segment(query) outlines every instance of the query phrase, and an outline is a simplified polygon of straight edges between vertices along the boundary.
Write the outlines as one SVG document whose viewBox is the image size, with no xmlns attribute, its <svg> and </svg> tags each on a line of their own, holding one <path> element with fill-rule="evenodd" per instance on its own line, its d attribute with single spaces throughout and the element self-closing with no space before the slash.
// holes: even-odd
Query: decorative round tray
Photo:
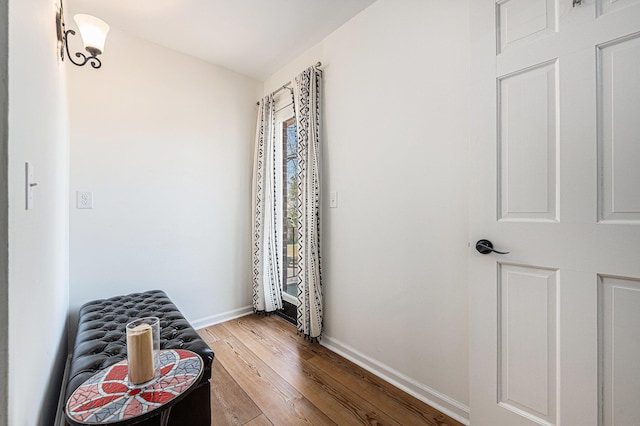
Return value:
<svg viewBox="0 0 640 426">
<path fill-rule="evenodd" d="M 66 404 L 66 412 L 68 419 L 75 423 L 89 425 L 98 425 L 127 422 L 127 420 L 142 416 L 149 417 L 157 413 L 150 413 L 159 408 L 167 408 L 197 382 L 203 372 L 203 362 L 197 354 L 186 350 L 161 350 L 160 355 L 160 373 L 158 378 L 142 386 L 135 387 L 129 387 L 128 378 L 128 365 L 126 360 L 122 361 L 96 373 L 73 392 Z"/>
</svg>

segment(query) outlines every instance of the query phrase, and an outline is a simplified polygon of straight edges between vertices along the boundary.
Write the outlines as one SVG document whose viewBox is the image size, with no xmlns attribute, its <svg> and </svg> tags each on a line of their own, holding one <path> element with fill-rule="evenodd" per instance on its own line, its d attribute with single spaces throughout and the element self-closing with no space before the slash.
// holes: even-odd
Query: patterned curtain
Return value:
<svg viewBox="0 0 640 426">
<path fill-rule="evenodd" d="M 293 89 L 295 117 L 297 130 L 299 181 L 298 207 L 300 211 L 298 218 L 298 241 L 299 245 L 298 258 L 299 267 L 298 274 L 298 293 L 297 326 L 298 332 L 311 340 L 316 340 L 322 335 L 322 305 L 323 301 L 321 277 L 320 232 L 320 133 L 321 121 L 320 94 L 321 72 L 314 67 L 309 67 L 294 79 Z"/>
<path fill-rule="evenodd" d="M 277 148 L 275 122 L 275 104 L 273 95 L 269 95 L 260 102 L 257 121 L 252 190 L 253 202 L 253 231 L 252 238 L 253 262 L 252 266 L 253 274 L 253 307 L 255 312 L 272 312 L 278 309 L 282 309 L 282 290 L 280 256 L 282 252 L 282 175 L 276 171 L 281 169 L 277 166 L 282 163 L 281 150 Z"/>
</svg>

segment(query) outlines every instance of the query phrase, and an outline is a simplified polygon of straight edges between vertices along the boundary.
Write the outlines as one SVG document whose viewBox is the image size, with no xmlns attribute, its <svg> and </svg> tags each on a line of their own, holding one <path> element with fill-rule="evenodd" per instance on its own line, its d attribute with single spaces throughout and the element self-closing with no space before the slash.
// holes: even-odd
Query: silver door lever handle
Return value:
<svg viewBox="0 0 640 426">
<path fill-rule="evenodd" d="M 491 241 L 484 239 L 482 239 L 477 241 L 476 245 L 476 249 L 479 253 L 484 254 L 488 254 L 492 252 L 499 254 L 508 254 L 511 252 L 506 252 L 495 250 Z"/>
</svg>

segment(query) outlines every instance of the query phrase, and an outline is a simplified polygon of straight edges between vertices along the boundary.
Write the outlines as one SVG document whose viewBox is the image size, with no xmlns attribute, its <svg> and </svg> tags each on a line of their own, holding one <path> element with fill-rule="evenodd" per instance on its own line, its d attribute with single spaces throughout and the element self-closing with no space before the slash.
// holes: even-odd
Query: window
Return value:
<svg viewBox="0 0 640 426">
<path fill-rule="evenodd" d="M 295 300 L 291 301 L 285 294 L 297 299 L 297 278 L 298 256 L 298 234 L 297 230 L 299 213 L 298 206 L 298 195 L 299 191 L 298 182 L 298 173 L 297 140 L 295 119 L 292 117 L 282 123 L 283 163 L 283 210 L 285 219 L 283 225 L 284 249 L 283 257 L 284 261 L 283 268 L 283 298 L 291 303 L 295 303 Z"/>
<path fill-rule="evenodd" d="M 297 313 L 297 298 L 298 238 L 297 225 L 298 213 L 298 170 L 297 147 L 297 133 L 293 107 L 289 91 L 282 91 L 281 95 L 276 100 L 276 112 L 275 117 L 277 133 L 277 140 L 282 149 L 278 155 L 278 160 L 282 165 L 282 197 L 278 214 L 283 218 L 282 225 L 282 263 L 281 268 L 283 289 L 282 293 L 283 303 L 283 310 L 278 312 L 280 316 L 295 324 Z"/>
</svg>

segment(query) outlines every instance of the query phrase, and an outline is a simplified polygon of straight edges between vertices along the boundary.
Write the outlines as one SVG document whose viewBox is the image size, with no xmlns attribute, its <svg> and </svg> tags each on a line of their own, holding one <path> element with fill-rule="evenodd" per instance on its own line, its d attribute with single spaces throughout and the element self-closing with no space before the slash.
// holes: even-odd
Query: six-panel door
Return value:
<svg viewBox="0 0 640 426">
<path fill-rule="evenodd" d="M 471 5 L 472 65 L 471 206 L 470 212 L 471 288 L 471 420 L 473 425 L 640 425 L 640 218 L 640 0 L 583 0 L 574 6 L 574 0 L 472 0 Z M 476 239 L 489 238 L 497 249 L 511 252 L 506 255 L 481 255 L 473 249 Z"/>
</svg>

